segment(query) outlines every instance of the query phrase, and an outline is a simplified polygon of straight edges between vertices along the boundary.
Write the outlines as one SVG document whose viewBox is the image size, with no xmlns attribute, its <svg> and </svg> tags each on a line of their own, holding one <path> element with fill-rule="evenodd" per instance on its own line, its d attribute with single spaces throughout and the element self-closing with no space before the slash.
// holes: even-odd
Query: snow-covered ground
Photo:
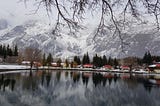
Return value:
<svg viewBox="0 0 160 106">
<path fill-rule="evenodd" d="M 0 69 L 24 69 L 31 68 L 29 66 L 21 65 L 0 65 Z"/>
</svg>

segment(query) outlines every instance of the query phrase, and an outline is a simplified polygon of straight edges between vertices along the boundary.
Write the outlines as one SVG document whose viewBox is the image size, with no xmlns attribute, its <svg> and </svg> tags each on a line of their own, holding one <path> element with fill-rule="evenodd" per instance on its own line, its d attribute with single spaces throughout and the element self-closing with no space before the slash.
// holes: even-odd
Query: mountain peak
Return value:
<svg viewBox="0 0 160 106">
<path fill-rule="evenodd" d="M 93 42 L 93 32 L 96 28 L 93 26 L 89 26 L 89 25 L 82 29 L 80 29 L 74 34 L 77 36 L 73 36 L 69 34 L 69 30 L 68 27 L 64 26 L 59 32 L 61 36 L 54 35 L 52 34 L 53 28 L 53 26 L 42 21 L 32 20 L 30 20 L 21 25 L 16 26 L 13 28 L 2 34 L 0 39 L 0 43 L 8 44 L 8 42 L 12 44 L 17 44 L 20 49 L 24 49 L 26 47 L 33 47 L 41 49 L 43 52 L 55 54 L 53 55 L 65 58 L 67 58 L 76 55 L 82 56 L 83 54 L 87 52 L 93 55 L 97 53 L 101 55 L 111 56 L 116 57 L 121 57 L 122 55 L 121 44 L 120 40 L 118 36 L 113 37 L 107 30 L 106 35 L 106 36 L 97 35 L 95 40 L 97 41 Z M 125 46 L 126 54 L 124 55 L 123 53 L 123 56 L 137 56 L 142 57 L 146 50 L 147 51 L 151 51 L 151 53 L 155 55 L 159 55 L 160 51 L 160 45 L 159 47 L 160 41 L 159 32 L 156 32 L 156 30 L 153 30 L 154 26 L 147 26 L 139 25 L 129 28 L 122 37 L 124 38 L 124 41 L 129 43 L 130 44 Z M 5 29 L 6 28 L 6 24 L 4 24 Z M 5 23 L 3 19 L 2 24 L 3 22 Z"/>
</svg>

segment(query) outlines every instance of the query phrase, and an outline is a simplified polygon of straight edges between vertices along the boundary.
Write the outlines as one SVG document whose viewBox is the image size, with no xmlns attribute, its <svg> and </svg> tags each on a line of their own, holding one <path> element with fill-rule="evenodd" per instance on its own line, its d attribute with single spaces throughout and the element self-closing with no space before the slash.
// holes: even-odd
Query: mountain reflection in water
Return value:
<svg viewBox="0 0 160 106">
<path fill-rule="evenodd" d="M 47 70 L 45 71 L 38 71 L 30 73 L 24 73 L 0 74 L 0 106 L 54 106 L 85 106 L 83 105 L 90 106 L 160 106 L 160 75 L 155 76 L 141 75 L 134 75 L 122 73 L 123 74 L 111 73 L 105 73 L 91 72 L 69 71 L 53 71 Z"/>
</svg>

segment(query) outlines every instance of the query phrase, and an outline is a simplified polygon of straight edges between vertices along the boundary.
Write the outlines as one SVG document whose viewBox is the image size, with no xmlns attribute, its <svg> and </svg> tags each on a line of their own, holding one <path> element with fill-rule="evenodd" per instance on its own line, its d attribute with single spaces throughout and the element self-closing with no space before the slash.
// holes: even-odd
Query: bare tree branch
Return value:
<svg viewBox="0 0 160 106">
<path fill-rule="evenodd" d="M 141 16 L 144 16 L 145 18 L 145 14 L 151 15 L 155 17 L 155 22 L 157 26 L 158 31 L 160 28 L 159 24 L 160 24 L 159 20 L 160 16 L 160 0 L 66 0 L 62 1 L 56 0 L 38 0 L 36 1 L 40 3 L 35 11 L 35 14 L 43 3 L 45 7 L 48 15 L 48 17 L 53 7 L 58 13 L 57 16 L 57 21 L 55 26 L 53 30 L 53 34 L 57 34 L 59 29 L 60 29 L 61 22 L 59 21 L 65 22 L 68 26 L 71 32 L 72 32 L 73 29 L 75 29 L 74 31 L 76 32 L 79 26 L 79 21 L 80 21 L 86 18 L 82 15 L 90 11 L 92 12 L 101 10 L 101 16 L 99 20 L 99 25 L 98 23 L 97 29 L 94 35 L 93 39 L 96 39 L 96 36 L 99 35 L 103 35 L 107 34 L 105 32 L 106 29 L 114 31 L 113 32 L 113 36 L 118 36 L 121 42 L 123 48 L 126 43 L 123 38 L 122 33 L 124 31 L 128 20 L 126 20 L 126 16 L 129 15 L 130 15 L 138 21 L 140 21 L 142 24 Z M 119 21 L 119 13 L 123 14 L 123 22 L 121 21 Z M 105 21 L 110 19 L 111 21 L 109 22 L 113 25 L 110 27 L 108 27 L 109 24 Z M 116 6 L 119 7 L 118 11 L 120 12 L 118 13 L 117 14 L 117 9 Z M 26 0 L 22 0 L 25 2 L 26 2 Z M 94 14 L 93 14 L 94 16 L 96 15 Z M 115 10 L 116 8 L 116 12 Z"/>
</svg>

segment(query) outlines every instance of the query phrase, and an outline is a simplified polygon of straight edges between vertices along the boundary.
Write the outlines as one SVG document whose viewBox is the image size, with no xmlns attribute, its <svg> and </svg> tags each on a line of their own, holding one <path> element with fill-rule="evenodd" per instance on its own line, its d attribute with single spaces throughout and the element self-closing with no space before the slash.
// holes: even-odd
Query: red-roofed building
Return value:
<svg viewBox="0 0 160 106">
<path fill-rule="evenodd" d="M 93 68 L 93 65 L 91 64 L 85 64 L 84 63 L 83 68 Z"/>
<path fill-rule="evenodd" d="M 160 63 L 156 64 L 156 67 L 159 68 L 160 68 Z"/>
<path fill-rule="evenodd" d="M 111 70 L 113 67 L 110 65 L 107 65 L 103 66 L 106 70 Z"/>
<path fill-rule="evenodd" d="M 130 67 L 128 66 L 121 66 L 121 70 L 130 70 Z"/>
</svg>

